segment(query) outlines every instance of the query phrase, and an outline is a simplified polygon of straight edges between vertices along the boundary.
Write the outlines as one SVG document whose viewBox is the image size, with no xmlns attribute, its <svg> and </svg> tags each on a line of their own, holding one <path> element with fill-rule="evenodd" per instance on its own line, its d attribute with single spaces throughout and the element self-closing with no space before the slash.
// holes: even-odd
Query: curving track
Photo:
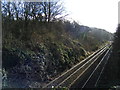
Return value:
<svg viewBox="0 0 120 90">
<path fill-rule="evenodd" d="M 64 73 L 63 74 L 52 81 L 45 86 L 42 87 L 45 88 L 50 88 L 54 86 L 55 87 L 67 87 L 71 89 L 78 88 L 92 88 L 96 87 L 99 82 L 100 77 L 104 69 L 105 65 L 106 64 L 109 57 L 110 47 L 111 46 L 107 45 L 106 46 L 98 50 L 94 53 L 76 65 Z"/>
</svg>

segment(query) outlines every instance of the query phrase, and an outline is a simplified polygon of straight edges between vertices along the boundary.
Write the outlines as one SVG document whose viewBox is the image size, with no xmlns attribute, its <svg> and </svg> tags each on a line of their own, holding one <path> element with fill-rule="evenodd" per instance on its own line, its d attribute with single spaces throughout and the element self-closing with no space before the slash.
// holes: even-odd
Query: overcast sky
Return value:
<svg viewBox="0 0 120 90">
<path fill-rule="evenodd" d="M 118 1 L 120 0 L 64 0 L 64 5 L 66 9 L 67 13 L 69 13 L 69 17 L 67 18 L 75 20 L 81 24 L 84 25 L 92 27 L 95 27 L 104 29 L 110 32 L 115 32 L 116 30 L 116 29 L 118 22 Z"/>
</svg>

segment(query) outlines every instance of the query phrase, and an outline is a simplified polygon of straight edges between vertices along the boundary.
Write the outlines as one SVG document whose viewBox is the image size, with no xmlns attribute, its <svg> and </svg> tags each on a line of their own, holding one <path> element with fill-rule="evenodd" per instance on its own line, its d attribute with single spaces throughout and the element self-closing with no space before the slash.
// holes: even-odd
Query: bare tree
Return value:
<svg viewBox="0 0 120 90">
<path fill-rule="evenodd" d="M 55 19 L 56 17 L 57 19 L 57 16 L 61 15 L 63 13 L 64 9 L 60 2 L 60 0 L 59 0 L 55 2 L 43 2 L 42 4 L 43 8 L 42 8 L 45 19 L 46 22 L 49 22 Z"/>
</svg>

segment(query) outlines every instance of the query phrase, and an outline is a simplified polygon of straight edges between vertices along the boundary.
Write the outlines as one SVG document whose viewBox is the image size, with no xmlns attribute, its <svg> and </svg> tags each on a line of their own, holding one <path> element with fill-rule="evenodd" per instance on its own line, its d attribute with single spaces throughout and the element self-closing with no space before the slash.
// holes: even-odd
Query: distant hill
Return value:
<svg viewBox="0 0 120 90">
<path fill-rule="evenodd" d="M 84 43 L 85 47 L 84 48 L 88 49 L 86 50 L 90 50 L 90 49 L 89 45 L 93 45 L 91 46 L 98 45 L 98 47 L 101 43 L 105 43 L 104 42 L 113 40 L 113 34 L 103 29 L 95 28 L 82 25 L 80 25 L 76 22 L 70 23 L 71 22 L 66 22 L 66 29 L 64 30 L 67 30 L 70 35 L 74 37 L 73 38 L 78 40 L 80 42 Z"/>
<path fill-rule="evenodd" d="M 113 34 L 103 29 L 93 28 L 91 28 L 91 30 L 90 34 L 96 37 L 100 40 L 105 41 L 112 40 L 113 38 Z"/>
</svg>

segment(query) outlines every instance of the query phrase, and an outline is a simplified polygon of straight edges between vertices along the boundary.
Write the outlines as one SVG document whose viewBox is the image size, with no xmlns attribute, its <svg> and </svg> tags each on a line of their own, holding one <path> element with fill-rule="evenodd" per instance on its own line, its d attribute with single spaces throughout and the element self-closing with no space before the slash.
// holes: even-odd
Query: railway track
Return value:
<svg viewBox="0 0 120 90">
<path fill-rule="evenodd" d="M 107 63 L 108 55 L 110 51 L 110 47 L 109 49 L 110 46 L 106 45 L 106 46 L 98 50 L 88 57 L 70 69 L 58 77 L 56 78 L 45 86 L 43 86 L 43 88 L 62 87 L 66 87 L 71 89 L 76 88 L 85 88 L 92 87 L 92 88 L 97 86 L 98 83 L 101 75 L 104 69 L 105 64 Z"/>
</svg>

